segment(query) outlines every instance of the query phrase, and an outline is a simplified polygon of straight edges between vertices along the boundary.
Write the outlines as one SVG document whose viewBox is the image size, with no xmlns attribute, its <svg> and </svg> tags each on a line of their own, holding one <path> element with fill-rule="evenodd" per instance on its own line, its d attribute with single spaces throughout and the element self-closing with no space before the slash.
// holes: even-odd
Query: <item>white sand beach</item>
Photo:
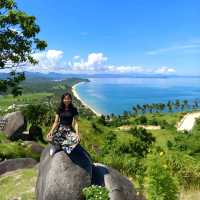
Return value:
<svg viewBox="0 0 200 200">
<path fill-rule="evenodd" d="M 178 122 L 177 129 L 178 131 L 182 131 L 186 130 L 187 131 L 191 131 L 195 124 L 197 118 L 200 118 L 200 111 L 197 112 L 189 113 L 184 116 L 179 123 Z"/>
<path fill-rule="evenodd" d="M 82 82 L 78 83 L 72 86 L 72 92 L 75 97 L 80 100 L 83 105 L 89 109 L 93 111 L 92 112 L 96 114 L 97 116 L 101 116 L 102 114 L 98 112 L 93 108 L 87 104 L 87 103 L 82 100 L 76 90 L 76 88 L 79 84 L 83 84 L 85 82 Z"/>
</svg>

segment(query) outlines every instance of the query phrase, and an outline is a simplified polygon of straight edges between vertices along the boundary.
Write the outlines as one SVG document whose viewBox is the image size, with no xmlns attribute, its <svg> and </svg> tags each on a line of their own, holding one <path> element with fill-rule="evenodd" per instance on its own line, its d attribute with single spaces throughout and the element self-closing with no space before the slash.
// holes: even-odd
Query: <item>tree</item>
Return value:
<svg viewBox="0 0 200 200">
<path fill-rule="evenodd" d="M 189 107 L 188 100 L 183 100 L 183 105 L 185 109 L 188 109 Z"/>
<path fill-rule="evenodd" d="M 40 30 L 39 26 L 35 22 L 35 17 L 29 15 L 24 12 L 19 10 L 14 0 L 1 0 L 0 3 L 0 71 L 5 69 L 9 71 L 9 75 L 4 78 L 0 80 L 0 93 L 6 92 L 10 88 L 12 89 L 11 92 L 14 96 L 21 94 L 21 89 L 19 83 L 25 79 L 25 75 L 24 72 L 17 72 L 17 69 L 28 64 L 37 64 L 37 60 L 34 59 L 33 54 L 38 51 L 45 49 L 47 45 L 46 41 L 41 40 L 36 37 Z"/>
<path fill-rule="evenodd" d="M 180 106 L 180 100 L 178 99 L 176 99 L 175 104 L 176 110 L 178 110 Z"/>
</svg>

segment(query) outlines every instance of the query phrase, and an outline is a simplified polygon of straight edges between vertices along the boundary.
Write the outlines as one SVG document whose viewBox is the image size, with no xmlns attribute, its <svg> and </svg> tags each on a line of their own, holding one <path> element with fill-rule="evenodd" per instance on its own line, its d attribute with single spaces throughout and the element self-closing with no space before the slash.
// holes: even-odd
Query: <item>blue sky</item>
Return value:
<svg viewBox="0 0 200 200">
<path fill-rule="evenodd" d="M 33 71 L 54 71 L 67 72 L 72 71 L 75 73 L 83 72 L 136 73 L 171 73 L 189 75 L 200 75 L 200 23 L 200 0 L 194 0 L 114 0 L 47 0 L 43 1 L 39 0 L 17 0 L 18 7 L 28 13 L 36 16 L 37 22 L 40 26 L 41 30 L 39 37 L 48 41 L 48 47 L 46 51 L 35 56 L 40 62 L 38 66 L 30 67 Z"/>
</svg>

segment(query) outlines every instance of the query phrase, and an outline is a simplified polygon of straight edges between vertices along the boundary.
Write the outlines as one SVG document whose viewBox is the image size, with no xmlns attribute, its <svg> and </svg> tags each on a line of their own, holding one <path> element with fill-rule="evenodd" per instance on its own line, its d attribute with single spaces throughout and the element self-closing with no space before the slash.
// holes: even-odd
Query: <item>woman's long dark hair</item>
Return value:
<svg viewBox="0 0 200 200">
<path fill-rule="evenodd" d="M 60 104 L 58 108 L 58 113 L 60 113 L 65 110 L 65 103 L 64 105 L 63 100 L 65 96 L 69 96 L 71 100 L 72 100 L 72 96 L 69 92 L 64 93 L 61 97 L 61 99 Z M 73 103 L 71 102 L 73 101 L 71 101 L 69 105 L 68 106 L 69 109 L 73 109 L 74 107 Z"/>
</svg>

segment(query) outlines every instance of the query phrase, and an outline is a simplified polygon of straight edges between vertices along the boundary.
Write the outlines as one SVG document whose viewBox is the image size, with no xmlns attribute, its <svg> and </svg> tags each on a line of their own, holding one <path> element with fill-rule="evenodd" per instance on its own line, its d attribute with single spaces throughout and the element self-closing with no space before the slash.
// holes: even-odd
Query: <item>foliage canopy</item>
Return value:
<svg viewBox="0 0 200 200">
<path fill-rule="evenodd" d="M 24 72 L 17 72 L 16 70 L 20 67 L 27 65 L 28 63 L 33 65 L 37 63 L 37 60 L 34 59 L 33 54 L 38 51 L 45 49 L 47 43 L 43 40 L 41 40 L 36 37 L 40 30 L 39 26 L 36 23 L 36 18 L 18 9 L 16 3 L 12 0 L 1 0 L 0 3 L 0 69 L 8 70 L 10 72 L 10 76 L 0 80 L 0 92 L 7 92 L 8 88 L 12 88 L 11 92 L 15 96 L 21 94 L 21 89 L 18 84 L 26 78 Z"/>
</svg>

